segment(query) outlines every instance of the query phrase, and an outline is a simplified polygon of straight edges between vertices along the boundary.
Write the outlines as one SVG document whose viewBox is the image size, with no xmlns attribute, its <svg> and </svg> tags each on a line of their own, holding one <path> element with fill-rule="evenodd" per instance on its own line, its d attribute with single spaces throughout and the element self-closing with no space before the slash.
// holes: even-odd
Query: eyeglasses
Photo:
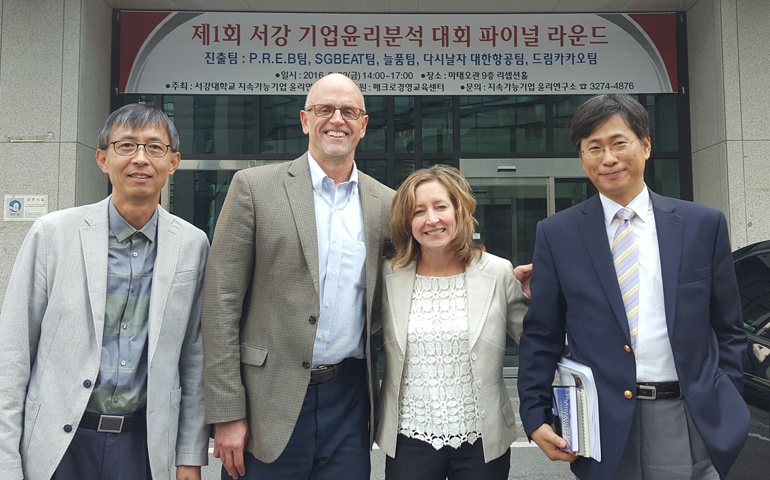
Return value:
<svg viewBox="0 0 770 480">
<path fill-rule="evenodd" d="M 130 156 L 135 154 L 141 145 L 144 149 L 146 154 L 152 157 L 161 157 L 165 156 L 171 146 L 171 145 L 160 142 L 140 143 L 122 140 L 118 140 L 109 143 L 108 145 L 112 145 L 116 154 L 123 156 Z"/>
<path fill-rule="evenodd" d="M 366 114 L 365 110 L 354 107 L 349 107 L 345 106 L 341 107 L 336 107 L 332 105 L 312 105 L 305 108 L 308 111 L 313 111 L 316 116 L 320 118 L 329 118 L 333 116 L 336 110 L 339 110 L 342 116 L 346 120 L 358 120 L 361 116 Z"/>
<path fill-rule="evenodd" d="M 603 156 L 606 148 L 608 148 L 613 155 L 619 155 L 629 150 L 629 148 L 636 140 L 631 141 L 619 141 L 612 144 L 609 147 L 593 146 L 586 150 L 581 150 L 580 153 L 586 157 L 592 159 L 598 159 Z"/>
</svg>

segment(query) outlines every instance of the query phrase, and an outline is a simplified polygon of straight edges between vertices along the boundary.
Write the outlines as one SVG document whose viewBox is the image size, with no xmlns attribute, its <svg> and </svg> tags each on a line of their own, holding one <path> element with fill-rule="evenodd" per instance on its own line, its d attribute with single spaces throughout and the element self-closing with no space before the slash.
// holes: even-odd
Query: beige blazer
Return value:
<svg viewBox="0 0 770 480">
<path fill-rule="evenodd" d="M 0 349 L 0 479 L 49 480 L 70 444 L 88 401 L 100 367 L 106 297 L 108 258 L 108 198 L 96 204 L 62 210 L 43 216 L 33 224 L 17 256 L 0 317 L 0 335 L 3 345 Z M 201 292 L 209 244 L 204 232 L 159 207 L 157 247 L 148 317 L 147 435 L 150 466 L 154 480 L 176 479 L 176 465 L 206 465 L 208 460 L 208 430 L 203 421 L 203 364 L 200 325 Z M 65 424 L 73 428 L 67 433 Z"/>
<path fill-rule="evenodd" d="M 480 259 L 474 261 L 466 269 L 467 305 L 471 353 L 471 370 L 474 381 L 479 382 L 479 408 L 482 419 L 481 430 L 485 462 L 501 457 L 517 437 L 514 410 L 503 380 L 503 363 L 507 333 L 517 341 L 521 336 L 524 316 L 528 309 L 529 301 L 513 272 L 513 267 L 509 261 L 484 252 Z M 393 269 L 390 260 L 383 262 L 382 325 L 386 368 L 380 392 L 381 402 L 381 414 L 376 436 L 377 445 L 389 456 L 395 457 L 399 420 L 399 393 L 404 369 L 409 315 L 416 270 L 415 262 L 404 268 Z"/>
<path fill-rule="evenodd" d="M 217 224 L 207 271 L 203 305 L 203 336 L 205 368 L 206 423 L 218 423 L 247 418 L 251 434 L 245 449 L 264 462 L 274 462 L 284 449 L 294 429 L 308 386 L 318 317 L 320 313 L 318 244 L 312 184 L 307 154 L 291 162 L 242 170 L 234 176 Z M 366 250 L 366 307 L 365 350 L 368 368 L 370 420 L 373 426 L 379 384 L 375 365 L 371 358 L 370 332 L 373 323 L 379 323 L 379 270 L 384 242 L 388 237 L 392 190 L 359 171 L 359 186 Z"/>
</svg>

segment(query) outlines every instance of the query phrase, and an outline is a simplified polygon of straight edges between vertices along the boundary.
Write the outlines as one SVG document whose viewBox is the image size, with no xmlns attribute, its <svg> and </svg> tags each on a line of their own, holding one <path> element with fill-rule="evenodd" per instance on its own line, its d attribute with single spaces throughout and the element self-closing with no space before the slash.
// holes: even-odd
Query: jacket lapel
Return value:
<svg viewBox="0 0 770 480">
<path fill-rule="evenodd" d="M 483 256 L 478 260 L 474 260 L 466 270 L 465 281 L 466 285 L 469 340 L 469 345 L 472 350 L 478 338 L 487 318 L 495 288 L 496 281 L 496 277 L 483 271 L 489 260 Z"/>
<path fill-rule="evenodd" d="M 84 219 L 88 226 L 80 228 L 81 244 L 86 273 L 86 281 L 93 321 L 96 344 L 100 350 L 102 345 L 106 300 L 108 261 L 108 240 L 109 236 L 108 207 L 109 197 L 98 203 L 88 213 Z"/>
<path fill-rule="evenodd" d="M 304 256 L 310 272 L 317 295 L 320 295 L 319 274 L 318 244 L 312 184 L 307 154 L 305 154 L 293 161 L 288 171 L 289 175 L 284 182 L 287 195 Z"/>
<path fill-rule="evenodd" d="M 663 197 L 650 191 L 653 206 L 659 249 L 664 298 L 666 320 L 669 333 L 673 332 L 673 324 L 675 317 L 678 283 L 678 275 L 682 251 L 682 240 L 684 219 L 680 216 L 673 214 L 675 206 Z"/>
<path fill-rule="evenodd" d="M 393 326 L 395 338 L 403 356 L 406 351 L 406 347 L 408 327 L 408 319 L 411 308 L 411 303 L 412 293 L 416 276 L 416 262 L 412 262 L 406 267 L 397 269 L 392 273 L 387 275 L 385 279 L 385 284 L 392 317 L 393 317 Z"/>
<path fill-rule="evenodd" d="M 366 285 L 366 318 L 370 319 L 381 258 L 381 220 L 380 216 L 381 210 L 380 199 L 371 187 L 369 179 L 360 172 L 358 184 L 363 219 L 366 255 L 365 265 Z"/>
<path fill-rule="evenodd" d="M 178 227 L 175 220 L 163 208 L 159 207 L 157 235 L 157 251 L 153 274 L 148 319 L 148 337 L 149 343 L 148 362 L 151 362 L 158 342 L 169 292 L 173 279 L 179 255 L 179 242 Z"/>
<path fill-rule="evenodd" d="M 578 227 L 592 262 L 593 266 L 612 309 L 621 328 L 630 343 L 630 335 L 624 306 L 607 237 L 601 200 L 596 195 L 587 201 L 583 209 L 584 217 L 578 221 Z"/>
</svg>

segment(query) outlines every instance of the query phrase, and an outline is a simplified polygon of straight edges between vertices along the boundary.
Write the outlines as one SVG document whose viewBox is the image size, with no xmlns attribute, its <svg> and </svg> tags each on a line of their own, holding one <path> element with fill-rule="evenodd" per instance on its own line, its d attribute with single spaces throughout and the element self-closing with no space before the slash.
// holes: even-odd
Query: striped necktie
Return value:
<svg viewBox="0 0 770 480">
<path fill-rule="evenodd" d="M 631 226 L 631 220 L 636 213 L 628 208 L 621 208 L 615 215 L 621 219 L 621 224 L 616 231 L 612 246 L 612 256 L 621 292 L 629 326 L 631 345 L 635 355 L 637 350 L 636 343 L 638 322 L 639 298 L 638 245 Z"/>
</svg>

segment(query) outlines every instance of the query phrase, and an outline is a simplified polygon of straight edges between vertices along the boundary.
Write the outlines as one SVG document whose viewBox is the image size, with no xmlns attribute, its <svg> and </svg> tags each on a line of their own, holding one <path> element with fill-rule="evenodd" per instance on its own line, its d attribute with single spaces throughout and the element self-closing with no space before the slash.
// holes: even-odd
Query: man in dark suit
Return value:
<svg viewBox="0 0 770 480">
<path fill-rule="evenodd" d="M 538 223 L 531 284 L 532 304 L 524 320 L 518 384 L 524 429 L 550 459 L 572 461 L 572 471 L 580 478 L 660 479 L 725 478 L 745 441 L 750 417 L 742 399 L 742 363 L 746 342 L 725 217 L 721 212 L 692 203 L 660 196 L 648 190 L 642 175 L 651 150 L 647 112 L 629 95 L 603 95 L 592 98 L 578 108 L 573 120 L 571 137 L 586 172 L 600 194 Z M 601 462 L 564 453 L 566 442 L 551 429 L 551 386 L 557 362 L 564 349 L 565 333 L 573 359 L 591 368 L 597 384 L 601 435 Z"/>
</svg>

